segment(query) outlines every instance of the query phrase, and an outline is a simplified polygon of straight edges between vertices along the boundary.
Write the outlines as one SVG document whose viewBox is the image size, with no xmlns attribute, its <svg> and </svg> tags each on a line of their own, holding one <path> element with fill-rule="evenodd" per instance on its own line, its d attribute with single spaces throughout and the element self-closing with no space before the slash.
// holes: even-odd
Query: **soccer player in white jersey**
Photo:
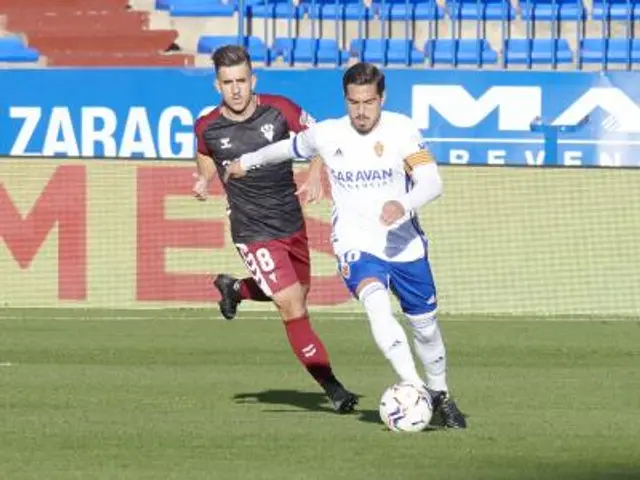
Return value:
<svg viewBox="0 0 640 480">
<path fill-rule="evenodd" d="M 395 295 L 412 328 L 415 350 L 426 371 L 426 385 L 444 425 L 451 428 L 466 428 L 466 420 L 449 394 L 446 378 L 445 348 L 441 332 L 435 316 L 437 308 L 436 290 L 427 254 L 427 242 L 416 215 L 419 208 L 439 197 L 442 192 L 442 183 L 437 166 L 431 154 L 422 144 L 422 135 L 406 115 L 383 111 L 385 77 L 378 68 L 368 63 L 357 63 L 348 69 L 342 79 L 348 112 L 345 117 L 323 121 L 294 137 L 244 155 L 227 166 L 226 177 L 241 178 L 249 169 L 290 159 L 321 156 L 329 176 L 333 200 L 332 243 L 345 284 L 366 310 L 373 336 L 378 346 L 402 380 L 422 385 L 424 381 L 416 368 L 409 342 L 403 328 L 394 315 L 389 291 Z"/>
</svg>

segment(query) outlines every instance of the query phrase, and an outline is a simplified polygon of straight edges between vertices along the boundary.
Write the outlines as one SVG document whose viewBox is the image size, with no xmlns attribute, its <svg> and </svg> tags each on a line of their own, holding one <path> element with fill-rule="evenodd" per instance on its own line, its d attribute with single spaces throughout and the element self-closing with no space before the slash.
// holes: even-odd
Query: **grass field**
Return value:
<svg viewBox="0 0 640 480">
<path fill-rule="evenodd" d="M 129 311 L 29 310 L 0 310 L 0 479 L 299 479 L 640 479 L 640 322 L 564 319 L 441 317 L 448 349 L 450 382 L 471 427 L 466 431 L 442 431 L 405 434 L 386 432 L 378 420 L 377 403 L 382 390 L 395 379 L 372 340 L 364 318 L 335 318 L 317 314 L 314 321 L 344 382 L 362 396 L 359 412 L 345 417 L 335 414 L 289 350 L 280 322 L 271 315 L 243 314 L 231 323 L 217 319 L 217 312 L 198 310 Z"/>
</svg>

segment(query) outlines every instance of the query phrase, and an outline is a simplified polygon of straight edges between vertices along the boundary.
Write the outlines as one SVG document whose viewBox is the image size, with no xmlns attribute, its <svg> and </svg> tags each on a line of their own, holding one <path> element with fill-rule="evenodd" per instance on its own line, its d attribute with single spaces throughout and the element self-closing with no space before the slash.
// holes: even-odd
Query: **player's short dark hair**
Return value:
<svg viewBox="0 0 640 480">
<path fill-rule="evenodd" d="M 230 67 L 240 65 L 246 63 L 251 70 L 251 60 L 250 55 L 244 47 L 239 45 L 226 45 L 216 49 L 212 55 L 212 59 L 216 73 L 221 67 Z"/>
<path fill-rule="evenodd" d="M 348 85 L 368 85 L 375 84 L 377 92 L 381 97 L 385 90 L 385 79 L 384 75 L 380 69 L 374 65 L 366 62 L 359 62 L 348 68 L 343 77 L 343 91 L 346 96 Z"/>
</svg>

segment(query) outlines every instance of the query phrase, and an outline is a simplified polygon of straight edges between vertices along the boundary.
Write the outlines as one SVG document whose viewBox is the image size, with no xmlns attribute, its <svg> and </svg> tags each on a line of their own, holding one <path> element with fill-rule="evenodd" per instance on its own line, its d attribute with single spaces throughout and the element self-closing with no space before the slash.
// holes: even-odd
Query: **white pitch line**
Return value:
<svg viewBox="0 0 640 480">
<path fill-rule="evenodd" d="M 1 362 L 0 365 L 0 367 L 10 367 L 15 365 L 9 362 Z"/>
<path fill-rule="evenodd" d="M 579 315 L 523 315 L 519 314 L 507 315 L 457 314 L 442 314 L 442 322 L 511 322 L 515 323 L 534 322 L 640 322 L 640 316 L 615 315 L 609 318 L 605 316 Z M 170 322 L 207 322 L 234 323 L 226 321 L 221 318 L 189 317 L 163 318 L 135 316 L 100 317 L 56 316 L 48 321 L 82 322 L 112 322 L 135 321 Z M 313 312 L 310 317 L 315 321 L 356 321 L 360 322 L 366 319 L 363 315 L 336 315 L 332 316 L 328 313 L 319 313 L 314 316 Z M 242 318 L 241 322 L 254 321 L 273 321 L 278 319 L 276 315 L 266 315 L 262 319 L 254 314 Z M 0 317 L 0 321 L 17 319 L 14 317 Z M 41 320 L 37 318 L 24 318 L 19 320 L 25 321 Z M 470 320 L 471 316 L 476 317 Z"/>
</svg>

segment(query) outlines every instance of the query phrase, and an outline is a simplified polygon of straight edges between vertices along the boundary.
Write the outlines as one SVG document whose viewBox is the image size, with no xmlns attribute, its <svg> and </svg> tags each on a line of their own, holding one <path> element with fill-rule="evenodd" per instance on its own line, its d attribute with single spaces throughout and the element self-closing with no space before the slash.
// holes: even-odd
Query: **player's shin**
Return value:
<svg viewBox="0 0 640 480">
<path fill-rule="evenodd" d="M 284 321 L 285 328 L 290 345 L 299 360 L 318 383 L 322 385 L 324 382 L 334 380 L 333 374 L 326 349 L 324 345 L 311 326 L 308 316 L 304 316 Z"/>
<path fill-rule="evenodd" d="M 404 330 L 393 314 L 391 300 L 385 287 L 379 281 L 366 285 L 359 293 L 359 298 L 367 313 L 373 336 L 379 348 L 388 360 L 399 377 L 404 381 L 412 382 L 419 385 L 424 383 L 417 371 L 408 341 Z"/>
<path fill-rule="evenodd" d="M 429 389 L 436 391 L 443 391 L 448 392 L 448 388 L 446 378 L 446 354 L 445 347 L 440 329 L 434 313 L 428 313 L 421 315 L 408 315 L 413 330 L 414 338 L 414 344 L 416 351 L 424 366 L 427 378 L 427 385 Z"/>
</svg>

